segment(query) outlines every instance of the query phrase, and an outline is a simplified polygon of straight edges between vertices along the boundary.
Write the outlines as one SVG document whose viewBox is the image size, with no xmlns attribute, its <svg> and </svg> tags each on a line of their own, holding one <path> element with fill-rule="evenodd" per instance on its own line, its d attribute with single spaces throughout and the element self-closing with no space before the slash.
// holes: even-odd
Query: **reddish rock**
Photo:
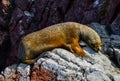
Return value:
<svg viewBox="0 0 120 81">
<path fill-rule="evenodd" d="M 31 81 L 56 81 L 56 78 L 52 71 L 46 70 L 40 67 L 38 66 L 40 65 L 34 65 L 33 69 L 32 70 L 31 76 L 29 77 L 31 77 Z"/>
<path fill-rule="evenodd" d="M 3 75 L 0 75 L 0 81 L 5 81 L 5 79 Z"/>
</svg>

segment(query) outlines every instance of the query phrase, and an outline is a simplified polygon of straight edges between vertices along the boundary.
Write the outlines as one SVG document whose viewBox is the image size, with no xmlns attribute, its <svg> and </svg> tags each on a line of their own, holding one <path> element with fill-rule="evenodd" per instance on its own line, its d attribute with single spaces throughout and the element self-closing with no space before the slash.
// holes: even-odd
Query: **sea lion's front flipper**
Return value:
<svg viewBox="0 0 120 81">
<path fill-rule="evenodd" d="M 72 44 L 72 49 L 74 52 L 75 53 L 80 56 L 85 57 L 86 57 L 86 55 L 82 48 L 78 45 L 80 44 Z"/>
<path fill-rule="evenodd" d="M 80 56 L 85 57 L 86 55 L 82 48 L 80 46 L 78 42 L 78 38 L 76 37 L 77 38 L 73 38 L 71 44 L 67 44 L 66 46 L 68 49 L 69 50 L 73 53 L 75 53 Z"/>
</svg>

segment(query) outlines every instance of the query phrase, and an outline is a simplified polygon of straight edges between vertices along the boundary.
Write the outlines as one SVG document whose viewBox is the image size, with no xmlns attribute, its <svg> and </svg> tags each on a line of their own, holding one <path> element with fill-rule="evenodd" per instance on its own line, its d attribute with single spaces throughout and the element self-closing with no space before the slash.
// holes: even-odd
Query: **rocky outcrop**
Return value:
<svg viewBox="0 0 120 81">
<path fill-rule="evenodd" d="M 17 67 L 17 65 L 13 65 L 9 67 L 8 67 L 1 73 L 0 78 L 1 81 L 56 81 L 56 79 L 55 74 L 48 70 L 42 69 L 44 68 L 39 67 L 39 65 L 35 64 L 32 69 L 31 69 L 30 65 L 23 64 L 19 64 Z"/>
<path fill-rule="evenodd" d="M 10 44 L 9 40 L 10 41 L 8 37 L 8 33 L 5 31 L 1 31 L 0 29 L 0 72 L 4 67 L 5 69 L 5 64 L 4 66 L 7 56 L 8 52 L 10 49 L 9 50 L 10 46 L 7 45 L 11 45 Z"/>
<path fill-rule="evenodd" d="M 101 53 L 96 53 L 89 48 L 87 47 L 84 48 L 86 53 L 89 57 L 84 59 L 71 53 L 66 50 L 58 48 L 44 53 L 43 52 L 44 56 L 39 59 L 34 65 L 34 67 L 30 66 L 31 65 L 19 64 L 16 68 L 16 65 L 15 65 L 8 67 L 3 71 L 1 76 L 0 79 L 2 79 L 14 81 L 24 81 L 22 80 L 31 81 L 51 81 L 78 81 L 82 80 L 97 81 L 95 80 L 100 81 L 119 81 L 120 77 L 120 69 L 115 65 L 113 65 L 112 61 L 109 60 L 108 57 L 107 57 Z M 31 67 L 31 71 L 30 69 Z"/>
<path fill-rule="evenodd" d="M 81 58 L 81 57 L 66 50 L 61 48 L 57 48 L 49 51 L 47 51 L 41 54 L 40 59 L 39 57 L 33 65 L 24 64 L 22 63 L 13 65 L 6 68 L 1 72 L 0 79 L 4 81 L 5 80 L 22 81 L 26 80 L 27 81 L 50 81 L 119 81 L 120 79 L 120 40 L 120 36 L 118 35 L 109 35 L 107 32 L 106 27 L 105 25 L 101 25 L 97 23 L 90 23 L 92 24 L 87 24 L 90 26 L 99 33 L 100 36 L 102 40 L 102 51 L 99 53 L 94 52 L 87 44 L 82 41 L 81 40 L 80 45 L 84 45 L 83 49 L 87 55 L 87 57 L 85 58 Z"/>
</svg>

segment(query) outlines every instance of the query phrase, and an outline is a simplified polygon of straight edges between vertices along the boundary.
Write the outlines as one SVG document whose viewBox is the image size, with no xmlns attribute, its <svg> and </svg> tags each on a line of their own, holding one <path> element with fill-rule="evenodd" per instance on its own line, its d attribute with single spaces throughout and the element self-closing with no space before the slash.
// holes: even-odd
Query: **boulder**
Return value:
<svg viewBox="0 0 120 81">
<path fill-rule="evenodd" d="M 13 81 L 17 79 L 15 78 L 19 78 L 20 81 L 26 80 L 27 81 L 34 81 L 33 79 L 37 80 L 36 81 L 47 79 L 46 81 L 49 79 L 49 81 L 78 81 L 82 80 L 87 81 L 87 80 L 92 81 L 112 81 L 114 78 L 114 81 L 116 81 L 120 79 L 120 71 L 118 67 L 117 69 L 117 66 L 112 65 L 112 63 L 107 56 L 106 56 L 102 53 L 95 53 L 92 49 L 88 47 L 84 47 L 84 51 L 86 52 L 87 56 L 86 58 L 82 58 L 79 56 L 68 51 L 64 49 L 59 48 L 53 49 L 53 50 L 42 53 L 43 55 L 35 62 L 33 67 L 29 65 L 25 64 L 19 64 L 7 67 L 2 73 L 3 76 L 4 74 L 4 79 L 7 80 L 8 80 L 12 79 Z M 45 72 L 47 74 L 41 73 L 41 72 Z M 2 75 L 1 80 L 3 77 Z M 45 77 L 47 78 L 42 78 Z M 43 69 L 40 69 L 41 68 Z M 40 70 L 40 73 L 39 72 Z"/>
</svg>

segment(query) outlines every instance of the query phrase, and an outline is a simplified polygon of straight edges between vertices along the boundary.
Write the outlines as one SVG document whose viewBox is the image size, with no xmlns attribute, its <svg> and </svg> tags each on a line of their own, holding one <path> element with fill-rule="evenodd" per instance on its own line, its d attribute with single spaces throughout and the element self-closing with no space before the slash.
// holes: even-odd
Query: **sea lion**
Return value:
<svg viewBox="0 0 120 81">
<path fill-rule="evenodd" d="M 75 22 L 66 22 L 64 23 L 56 24 L 45 28 L 41 30 L 31 33 L 22 38 L 22 39 L 19 46 L 19 60 L 20 58 L 23 62 L 28 63 L 32 63 L 39 55 L 41 53 L 48 50 L 52 50 L 51 49 L 60 47 L 65 48 L 72 52 L 73 53 L 74 53 L 83 57 L 87 56 L 86 55 L 82 48 L 80 46 L 78 42 L 81 40 L 85 41 L 91 48 L 98 52 L 101 48 L 101 40 L 98 34 L 91 28 L 85 25 L 80 24 Z"/>
</svg>

